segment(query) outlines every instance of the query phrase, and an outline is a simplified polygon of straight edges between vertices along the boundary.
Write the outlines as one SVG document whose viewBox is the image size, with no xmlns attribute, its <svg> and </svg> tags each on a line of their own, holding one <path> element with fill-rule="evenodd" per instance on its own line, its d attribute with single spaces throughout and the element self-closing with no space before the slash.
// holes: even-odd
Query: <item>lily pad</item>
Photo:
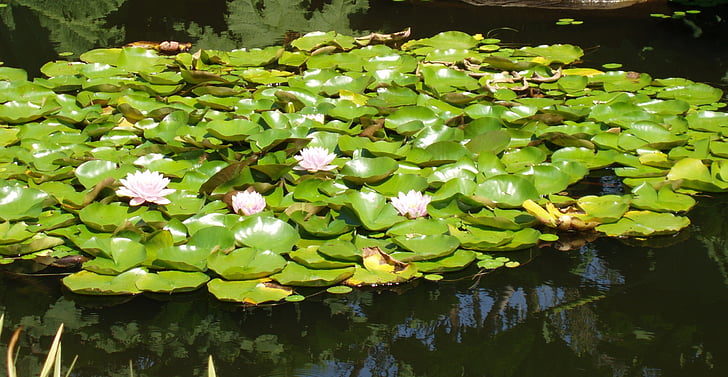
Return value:
<svg viewBox="0 0 728 377">
<path fill-rule="evenodd" d="M 689 225 L 690 221 L 687 217 L 679 216 L 669 213 L 659 213 L 648 211 L 631 211 L 624 214 L 624 217 L 615 223 L 599 225 L 596 230 L 602 232 L 611 237 L 622 236 L 631 236 L 640 237 L 671 234 L 675 233 Z"/>
<path fill-rule="evenodd" d="M 403 262 L 410 262 L 428 260 L 444 257 L 453 253 L 457 249 L 460 244 L 459 240 L 455 237 L 448 235 L 441 234 L 439 235 L 405 235 L 393 237 L 391 241 L 409 252 L 397 252 L 392 254 L 392 257 Z"/>
<path fill-rule="evenodd" d="M 267 250 L 261 250 L 253 248 L 240 248 L 228 253 L 221 251 L 216 251 L 210 254 L 208 258 L 208 267 L 217 273 L 226 280 L 249 280 L 261 278 L 271 275 L 283 269 L 286 265 L 286 261 L 280 254 Z"/>
<path fill-rule="evenodd" d="M 37 189 L 27 188 L 4 181 L 0 180 L 0 219 L 7 221 L 11 221 L 38 218 L 44 208 L 54 202 L 49 195 L 42 191 Z"/>
<path fill-rule="evenodd" d="M 315 269 L 309 268 L 294 262 L 288 262 L 285 268 L 279 273 L 271 276 L 272 279 L 284 285 L 315 287 L 323 287 L 337 284 L 345 280 L 354 274 L 354 267 L 339 268 L 331 269 Z"/>
<path fill-rule="evenodd" d="M 476 252 L 470 250 L 458 249 L 451 255 L 440 258 L 414 262 L 415 267 L 421 272 L 426 273 L 441 273 L 461 270 L 471 264 L 476 258 Z"/>
<path fill-rule="evenodd" d="M 253 215 L 232 227 L 237 245 L 243 245 L 262 250 L 271 250 L 280 254 L 289 252 L 300 238 L 298 233 L 292 226 L 281 220 L 274 217 Z"/>
<path fill-rule="evenodd" d="M 214 279 L 207 283 L 208 291 L 221 301 L 238 302 L 248 304 L 256 305 L 267 302 L 277 302 L 293 294 L 293 292 L 291 288 L 281 286 L 266 279 L 235 281 L 227 281 L 220 279 Z"/>
<path fill-rule="evenodd" d="M 207 283 L 211 279 L 206 273 L 196 272 L 170 271 L 160 271 L 155 273 L 148 273 L 140 277 L 135 283 L 138 289 L 148 292 L 163 293 L 168 293 L 187 292 L 196 290 Z"/>
<path fill-rule="evenodd" d="M 103 275 L 88 271 L 80 271 L 62 279 L 63 284 L 74 293 L 90 295 L 134 295 L 142 292 L 135 284 L 139 279 L 148 273 L 140 268 L 136 268 L 117 275 Z"/>
</svg>

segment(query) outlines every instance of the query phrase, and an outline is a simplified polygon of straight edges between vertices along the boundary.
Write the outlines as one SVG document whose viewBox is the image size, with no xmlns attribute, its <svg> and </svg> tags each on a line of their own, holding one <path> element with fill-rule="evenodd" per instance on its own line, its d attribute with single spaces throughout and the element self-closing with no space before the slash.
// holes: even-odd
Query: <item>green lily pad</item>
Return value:
<svg viewBox="0 0 728 377">
<path fill-rule="evenodd" d="M 345 280 L 354 274 L 354 267 L 350 267 L 330 269 L 315 269 L 309 268 L 294 262 L 289 262 L 281 272 L 270 277 L 281 284 L 294 286 L 321 287 L 329 286 L 337 284 Z"/>
<path fill-rule="evenodd" d="M 460 240 L 461 248 L 482 251 L 487 251 L 494 250 L 497 246 L 509 243 L 514 238 L 514 232 L 506 230 L 493 230 L 470 226 L 464 226 L 462 230 L 452 226 L 450 226 L 450 233 Z"/>
<path fill-rule="evenodd" d="M 297 211 L 290 214 L 290 219 L 303 228 L 308 233 L 316 237 L 329 238 L 352 231 L 354 227 L 341 219 L 332 219 L 331 211 L 325 216 L 308 216 L 306 212 L 302 211 Z"/>
<path fill-rule="evenodd" d="M 657 97 L 661 99 L 675 99 L 684 101 L 692 105 L 698 105 L 714 103 L 720 101 L 723 95 L 721 90 L 702 83 L 692 83 L 692 84 L 681 86 L 675 86 L 666 88 L 658 93 Z"/>
<path fill-rule="evenodd" d="M 622 217 L 629 208 L 631 201 L 631 196 L 607 195 L 602 196 L 585 196 L 577 200 L 578 205 L 585 213 L 586 219 L 602 223 L 608 223 L 616 221 Z"/>
<path fill-rule="evenodd" d="M 396 209 L 392 205 L 387 205 L 386 198 L 380 194 L 373 192 L 351 191 L 345 198 L 361 223 L 363 227 L 369 230 L 383 230 L 388 228 L 397 223 L 405 220 L 405 218 L 399 215 Z"/>
<path fill-rule="evenodd" d="M 11 182 L 0 180 L 0 219 L 7 221 L 12 221 L 38 218 L 45 207 L 52 204 L 53 200 L 48 194 L 41 190 L 30 188 L 25 188 L 19 185 L 16 185 Z"/>
<path fill-rule="evenodd" d="M 140 215 L 147 210 L 147 207 L 129 207 L 117 202 L 113 203 L 105 204 L 98 202 L 93 202 L 82 209 L 79 213 L 80 220 L 90 228 L 104 232 L 112 232 L 128 222 L 133 224 L 138 220 Z"/>
<path fill-rule="evenodd" d="M 584 52 L 580 47 L 567 44 L 555 44 L 555 45 L 531 47 L 523 47 L 521 50 L 527 53 L 535 55 L 543 59 L 535 59 L 541 64 L 548 65 L 555 63 L 569 64 L 577 60 L 583 56 Z"/>
<path fill-rule="evenodd" d="M 684 188 L 694 189 L 702 191 L 715 192 L 719 192 L 728 188 L 728 184 L 723 184 L 714 180 L 710 172 L 709 168 L 705 166 L 702 160 L 694 158 L 685 158 L 675 163 L 667 175 L 667 180 L 680 182 L 680 186 Z"/>
<path fill-rule="evenodd" d="M 235 281 L 227 281 L 220 279 L 212 279 L 207 285 L 209 292 L 215 296 L 218 300 L 256 305 L 267 302 L 276 302 L 282 300 L 294 293 L 290 288 L 281 286 L 271 282 L 266 279 Z"/>
<path fill-rule="evenodd" d="M 330 287 L 325 290 L 329 293 L 334 294 L 346 294 L 352 292 L 353 288 L 346 286 L 332 286 L 334 287 Z"/>
<path fill-rule="evenodd" d="M 476 252 L 469 250 L 459 249 L 450 255 L 440 258 L 433 259 L 422 261 L 417 261 L 413 263 L 420 272 L 427 273 L 441 273 L 462 270 L 473 262 L 476 258 Z"/>
<path fill-rule="evenodd" d="M 306 247 L 300 248 L 288 254 L 292 260 L 308 268 L 317 269 L 333 269 L 354 266 L 355 263 L 331 259 L 325 254 L 318 252 L 318 246 L 313 245 Z"/>
<path fill-rule="evenodd" d="M 631 236 L 640 237 L 671 234 L 675 233 L 689 225 L 690 221 L 687 217 L 679 216 L 669 213 L 659 213 L 648 211 L 632 211 L 625 213 L 624 217 L 615 223 L 599 225 L 595 229 L 612 237 L 621 236 Z"/>
<path fill-rule="evenodd" d="M 74 293 L 90 295 L 133 295 L 141 293 L 141 290 L 136 286 L 136 282 L 142 277 L 148 273 L 140 268 L 136 268 L 117 275 L 103 275 L 88 271 L 80 271 L 62 279 L 63 284 Z"/>
<path fill-rule="evenodd" d="M 644 183 L 631 190 L 634 196 L 631 205 L 636 208 L 646 210 L 661 212 L 669 211 L 672 212 L 685 212 L 690 210 L 696 203 L 695 199 L 687 195 L 683 194 L 675 193 L 672 189 L 670 185 L 665 185 L 657 191 L 652 185 Z"/>
<path fill-rule="evenodd" d="M 271 275 L 280 271 L 285 267 L 286 261 L 280 254 L 267 250 L 263 250 L 252 248 L 240 248 L 228 253 L 220 251 L 216 251 L 210 254 L 208 258 L 208 267 L 217 273 L 226 280 L 249 280 L 261 278 Z"/>
<path fill-rule="evenodd" d="M 394 159 L 387 157 L 379 157 L 373 158 L 359 157 L 347 161 L 341 169 L 340 173 L 345 180 L 358 184 L 371 183 L 378 182 L 391 175 L 400 165 Z"/>
<path fill-rule="evenodd" d="M 155 273 L 148 273 L 140 277 L 136 282 L 137 288 L 142 291 L 160 293 L 170 293 L 187 292 L 197 290 L 208 282 L 210 278 L 207 274 L 199 272 L 167 271 L 160 271 Z"/>
<path fill-rule="evenodd" d="M 274 217 L 253 215 L 248 217 L 241 222 L 233 226 L 232 230 L 238 245 L 243 245 L 262 250 L 271 250 L 277 253 L 287 253 L 291 251 L 293 247 L 300 238 L 297 231 L 290 225 L 285 222 Z"/>
<path fill-rule="evenodd" d="M 3 221 L 5 222 L 0 222 L 0 245 L 4 245 L 16 243 L 24 241 L 32 237 L 35 233 L 28 230 L 28 226 L 25 222 L 20 222 L 12 224 L 8 221 Z"/>
<path fill-rule="evenodd" d="M 335 260 L 351 261 L 358 262 L 362 260 L 362 253 L 351 241 L 336 239 L 332 240 L 329 240 L 320 245 L 317 251 Z"/>
<path fill-rule="evenodd" d="M 0 120 L 12 124 L 29 122 L 40 118 L 60 109 L 62 107 L 52 98 L 44 102 L 42 106 L 31 102 L 23 101 L 10 101 L 0 104 Z"/>
<path fill-rule="evenodd" d="M 403 262 L 410 262 L 428 260 L 444 257 L 453 253 L 457 249 L 460 244 L 458 238 L 448 235 L 441 234 L 439 235 L 418 235 L 405 235 L 393 237 L 392 241 L 396 244 L 409 252 L 396 252 L 392 254 L 392 257 Z"/>
<path fill-rule="evenodd" d="M 84 269 L 95 272 L 99 274 L 112 275 L 117 275 L 123 272 L 139 266 L 145 261 L 147 257 L 145 247 L 140 243 L 126 238 L 117 237 L 97 239 L 87 241 L 82 247 L 85 248 L 100 248 L 104 255 L 110 258 L 100 256 L 83 264 Z"/>
<path fill-rule="evenodd" d="M 54 237 L 41 233 L 36 233 L 31 238 L 11 244 L 5 245 L 0 245 L 0 255 L 7 256 L 20 256 L 54 248 L 65 243 L 64 239 L 58 237 Z"/>
<path fill-rule="evenodd" d="M 535 200 L 539 198 L 539 193 L 533 183 L 527 179 L 519 176 L 511 175 L 497 175 L 487 179 L 482 183 L 478 185 L 473 194 L 475 199 L 480 198 L 484 198 L 504 207 L 518 207 L 527 199 Z"/>
</svg>

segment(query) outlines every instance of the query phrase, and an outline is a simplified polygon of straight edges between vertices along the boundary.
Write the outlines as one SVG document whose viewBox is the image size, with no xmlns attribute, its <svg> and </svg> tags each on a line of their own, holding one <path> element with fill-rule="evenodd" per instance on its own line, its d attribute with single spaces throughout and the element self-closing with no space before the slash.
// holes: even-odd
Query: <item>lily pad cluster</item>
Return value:
<svg viewBox="0 0 728 377">
<path fill-rule="evenodd" d="M 3 263 L 43 257 L 86 256 L 82 270 L 62 280 L 75 293 L 98 295 L 186 292 L 205 286 L 217 299 L 252 304 L 282 300 L 299 301 L 301 287 L 330 287 L 329 292 L 348 292 L 347 286 L 374 286 L 404 283 L 421 277 L 438 281 L 441 273 L 461 270 L 472 264 L 488 269 L 519 264 L 495 253 L 523 249 L 559 239 L 559 234 L 581 232 L 614 237 L 647 236 L 676 233 L 690 224 L 684 214 L 696 203 L 689 194 L 728 190 L 728 114 L 721 112 L 721 90 L 685 79 L 653 79 L 649 74 L 575 67 L 583 50 L 571 45 L 511 48 L 459 32 L 446 32 L 424 39 L 405 41 L 379 34 L 361 38 L 317 31 L 292 41 L 289 45 L 234 51 L 200 50 L 168 57 L 140 47 L 100 49 L 81 54 L 79 62 L 53 61 L 40 68 L 45 77 L 29 80 L 21 69 L 0 67 L 0 247 Z M 135 205 L 117 193 L 122 178 L 141 171 L 155 172 L 169 180 L 166 200 Z M 594 170 L 611 168 L 632 191 L 623 195 L 568 196 L 568 190 Z M 427 216 L 405 217 L 392 205 L 391 197 L 412 191 L 428 196 Z M 337 155 L 325 172 L 297 168 L 302 148 L 317 147 Z M 248 215 L 233 212 L 232 196 L 245 191 L 261 193 L 267 205 L 262 212 Z"/>
</svg>

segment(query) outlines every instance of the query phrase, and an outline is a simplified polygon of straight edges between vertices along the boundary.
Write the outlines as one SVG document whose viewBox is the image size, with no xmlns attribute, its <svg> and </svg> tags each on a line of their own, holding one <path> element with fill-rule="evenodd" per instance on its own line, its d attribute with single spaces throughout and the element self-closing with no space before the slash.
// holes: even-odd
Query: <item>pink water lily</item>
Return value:
<svg viewBox="0 0 728 377">
<path fill-rule="evenodd" d="M 177 190 L 165 188 L 170 183 L 170 179 L 166 178 L 161 174 L 157 172 L 152 172 L 148 170 L 142 172 L 128 173 L 125 179 L 119 179 L 123 186 L 116 190 L 116 195 L 121 196 L 132 197 L 129 203 L 132 206 L 137 206 L 147 202 L 155 203 L 160 205 L 169 204 L 170 200 L 164 197 Z"/>
<path fill-rule="evenodd" d="M 400 191 L 397 197 L 392 197 L 391 202 L 401 215 L 406 216 L 412 219 L 425 216 L 427 215 L 427 205 L 431 202 L 431 197 L 416 191 L 411 190 L 406 194 Z"/>
<path fill-rule="evenodd" d="M 262 212 L 266 206 L 265 198 L 259 193 L 255 191 L 243 191 L 235 194 L 232 198 L 232 203 L 233 211 L 237 214 L 250 215 Z"/>
<path fill-rule="evenodd" d="M 309 147 L 301 150 L 299 155 L 293 157 L 300 163 L 293 169 L 300 170 L 305 170 L 309 172 L 324 171 L 330 171 L 338 166 L 329 164 L 337 157 L 334 153 L 331 153 L 326 149 L 322 147 Z"/>
</svg>

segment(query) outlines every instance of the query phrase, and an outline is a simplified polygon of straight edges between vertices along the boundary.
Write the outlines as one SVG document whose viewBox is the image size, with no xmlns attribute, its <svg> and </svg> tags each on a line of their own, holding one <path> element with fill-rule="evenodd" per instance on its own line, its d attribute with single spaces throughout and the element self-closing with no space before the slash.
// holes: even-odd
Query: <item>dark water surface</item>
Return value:
<svg viewBox="0 0 728 377">
<path fill-rule="evenodd" d="M 208 355 L 213 355 L 219 376 L 700 376 L 728 376 L 728 215 L 728 197 L 703 198 L 690 215 L 694 225 L 676 236 L 640 241 L 598 240 L 568 252 L 547 247 L 508 254 L 524 265 L 477 277 L 475 269 L 445 276 L 447 281 L 417 283 L 386 290 L 360 290 L 341 296 L 321 293 L 301 303 L 248 309 L 217 302 L 202 291 L 186 295 L 104 299 L 71 295 L 61 290 L 57 277 L 32 277 L 6 272 L 0 274 L 0 309 L 4 311 L 3 348 L 15 326 L 24 325 L 17 362 L 20 376 L 37 375 L 57 325 L 64 322 L 63 352 L 65 366 L 79 354 L 72 376 L 129 376 L 130 362 L 136 376 L 205 376 Z M 279 1 L 125 0 L 2 0 L 9 6 L 0 8 L 0 61 L 36 74 L 39 66 L 65 52 L 77 54 L 95 47 L 117 46 L 136 40 L 176 40 L 193 42 L 196 48 L 230 49 L 278 44 L 286 31 L 334 30 L 354 36 L 372 31 L 393 32 L 412 25 L 416 37 L 426 37 L 447 29 L 492 35 L 510 44 L 573 43 L 585 48 L 584 66 L 597 67 L 604 63 L 622 63 L 625 69 L 651 73 L 655 77 L 684 77 L 725 87 L 728 74 L 728 11 L 725 5 L 680 19 L 657 19 L 648 15 L 687 8 L 659 1 L 619 10 L 583 11 L 474 7 L 452 3 L 394 3 L 382 0 Z M 555 21 L 566 16 L 584 21 L 583 25 L 557 26 Z"/>
</svg>

